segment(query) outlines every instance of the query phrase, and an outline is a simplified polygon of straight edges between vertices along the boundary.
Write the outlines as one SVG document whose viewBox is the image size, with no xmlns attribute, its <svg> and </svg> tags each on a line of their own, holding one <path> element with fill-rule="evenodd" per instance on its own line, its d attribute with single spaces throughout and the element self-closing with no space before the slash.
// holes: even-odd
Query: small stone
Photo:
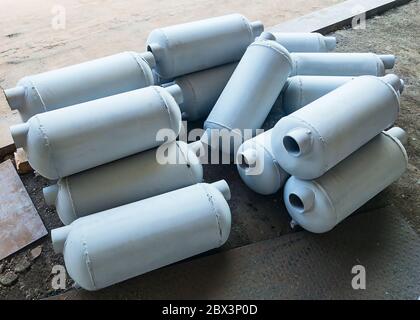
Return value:
<svg viewBox="0 0 420 320">
<path fill-rule="evenodd" d="M 24 257 L 18 261 L 15 266 L 14 271 L 18 273 L 21 273 L 27 270 L 31 265 L 31 261 L 30 261 L 25 257 Z"/>
<path fill-rule="evenodd" d="M 4 264 L 0 264 L 0 274 L 3 272 L 4 268 Z"/>
<path fill-rule="evenodd" d="M 6 287 L 11 286 L 17 281 L 18 277 L 19 276 L 15 273 L 10 271 L 5 273 L 1 275 L 0 276 L 0 284 L 1 284 Z"/>
<path fill-rule="evenodd" d="M 36 259 L 41 255 L 42 251 L 42 245 L 38 246 L 30 251 L 30 256 L 31 260 L 35 260 Z"/>
</svg>

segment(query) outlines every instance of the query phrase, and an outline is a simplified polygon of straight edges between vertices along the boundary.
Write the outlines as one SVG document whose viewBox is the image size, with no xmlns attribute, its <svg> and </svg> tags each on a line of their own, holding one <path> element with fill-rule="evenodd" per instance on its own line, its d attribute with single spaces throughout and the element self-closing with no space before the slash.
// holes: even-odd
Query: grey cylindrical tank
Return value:
<svg viewBox="0 0 420 320">
<path fill-rule="evenodd" d="M 20 80 L 15 88 L 5 90 L 5 95 L 12 110 L 17 109 L 24 122 L 36 114 L 109 96 L 153 85 L 153 75 L 150 67 L 154 67 L 152 56 L 148 53 L 142 55 L 134 52 L 124 52 L 118 54 L 38 74 L 25 77 Z"/>
<path fill-rule="evenodd" d="M 197 72 L 179 77 L 175 79 L 174 83 L 178 85 L 181 89 L 183 94 L 183 101 L 180 105 L 183 118 L 190 121 L 201 119 L 207 117 L 229 80 L 237 65 L 236 63 L 229 64 L 206 70 Z"/>
<path fill-rule="evenodd" d="M 278 42 L 283 46 L 290 52 L 326 52 L 333 51 L 336 46 L 336 38 L 331 36 L 324 36 L 319 33 L 298 33 L 300 32 L 293 33 L 273 32 L 277 42 Z"/>
<path fill-rule="evenodd" d="M 400 79 L 394 75 L 388 75 L 382 78 L 367 76 L 359 77 L 343 85 L 331 92 L 289 115 L 280 119 L 274 127 L 271 140 L 273 153 L 282 168 L 290 174 L 302 179 L 314 179 L 322 175 L 379 133 L 392 125 L 398 116 Z"/>
<path fill-rule="evenodd" d="M 58 180 L 57 184 L 44 188 L 44 196 L 48 204 L 54 205 L 61 220 L 66 226 L 78 218 L 167 192 L 200 182 L 203 178 L 203 170 L 199 160 L 192 149 L 188 147 L 186 143 L 177 141 L 162 146 L 162 152 L 167 152 L 167 158 L 171 158 L 169 163 L 160 163 L 157 159 L 157 149 L 150 150 L 122 159 Z"/>
<path fill-rule="evenodd" d="M 407 166 L 407 156 L 404 148 L 400 141 L 389 133 L 385 132 L 380 134 L 316 180 L 302 180 L 293 176 L 286 182 L 284 190 L 284 200 L 287 209 L 293 220 L 308 231 L 318 233 L 327 232 L 397 179 L 403 174 Z"/>
<path fill-rule="evenodd" d="M 240 134 L 242 139 L 242 133 L 232 131 L 237 129 L 241 131 L 245 129 L 251 129 L 253 130 L 261 128 L 264 121 L 281 91 L 283 86 L 286 81 L 292 66 L 289 54 L 287 50 L 275 41 L 269 40 L 274 38 L 272 34 L 265 33 L 251 45 L 250 45 L 238 65 L 204 124 L 204 130 L 217 129 L 225 129 L 234 134 Z M 231 153 L 236 151 L 231 148 Z"/>
<path fill-rule="evenodd" d="M 243 16 L 239 14 L 233 14 L 222 16 L 153 30 L 147 40 L 148 51 L 152 52 L 156 61 L 156 71 L 160 77 L 167 79 L 205 69 L 240 60 L 247 47 L 253 42 L 255 38 L 261 34 L 264 28 L 261 22 L 257 21 L 251 23 Z"/>
<path fill-rule="evenodd" d="M 284 87 L 280 96 L 281 105 L 282 109 L 286 115 L 290 114 L 299 109 L 312 102 L 335 89 L 353 79 L 355 77 L 325 76 L 293 76 L 288 79 Z"/>
<path fill-rule="evenodd" d="M 393 68 L 395 61 L 395 57 L 392 55 L 378 55 L 371 53 L 291 53 L 293 64 L 293 69 L 290 75 L 308 75 L 331 76 L 352 76 L 367 75 L 382 76 L 385 74 L 385 70 Z"/>
<path fill-rule="evenodd" d="M 161 129 L 171 129 L 176 134 L 180 133 L 181 123 L 181 115 L 177 102 L 164 88 L 153 86 L 136 90 L 36 115 L 29 119 L 27 123 L 11 126 L 11 133 L 17 147 L 23 147 L 27 154 L 29 162 L 33 168 L 46 178 L 53 179 L 61 178 L 155 147 L 164 142 L 156 140 L 156 133 Z"/>
<path fill-rule="evenodd" d="M 75 221 L 71 225 L 52 230 L 51 234 L 54 250 L 63 253 L 67 272 L 76 283 L 86 290 L 97 290 L 164 266 L 221 246 L 225 243 L 229 236 L 231 225 L 231 215 L 229 207 L 226 201 L 230 199 L 229 186 L 222 180 L 211 184 L 201 183 L 81 218 Z"/>
</svg>

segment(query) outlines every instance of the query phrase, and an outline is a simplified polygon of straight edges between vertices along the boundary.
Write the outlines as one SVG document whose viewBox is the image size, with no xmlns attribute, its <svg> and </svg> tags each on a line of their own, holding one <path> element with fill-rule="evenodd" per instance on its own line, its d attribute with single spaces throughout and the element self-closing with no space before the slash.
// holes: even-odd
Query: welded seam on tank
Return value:
<svg viewBox="0 0 420 320">
<path fill-rule="evenodd" d="M 318 131 L 318 130 L 309 123 L 299 117 L 296 116 L 292 114 L 287 117 L 293 118 L 303 123 L 309 127 L 312 131 L 312 136 L 315 134 L 313 134 L 314 132 L 321 142 L 322 150 L 324 154 L 328 144 L 327 142 Z M 330 168 L 330 164 L 328 162 L 325 166 L 326 169 Z"/>
<path fill-rule="evenodd" d="M 197 100 L 196 91 L 194 90 L 194 86 L 192 85 L 190 80 L 189 80 L 185 77 L 186 78 L 182 79 L 187 85 L 190 89 L 191 93 L 192 91 L 193 101 L 189 104 L 194 105 L 195 105 Z"/>
<path fill-rule="evenodd" d="M 327 50 L 325 41 L 324 40 L 322 36 L 321 35 L 317 35 L 318 45 L 318 51 L 319 53 L 321 49 L 321 47 L 323 51 Z"/>
<path fill-rule="evenodd" d="M 51 147 L 52 144 L 49 139 L 45 129 L 42 124 L 40 120 L 38 115 L 36 115 L 32 118 L 34 118 L 37 120 L 38 124 L 38 128 L 45 143 L 43 144 L 47 147 L 48 153 L 48 157 L 53 168 L 55 172 L 56 176 L 60 177 L 59 171 L 57 167 L 54 155 L 53 150 Z"/>
<path fill-rule="evenodd" d="M 145 76 L 147 81 L 147 85 L 153 85 L 154 83 L 154 81 L 152 73 L 150 72 L 150 68 L 146 68 L 144 67 L 144 63 L 145 63 L 149 66 L 146 60 L 142 57 L 141 56 L 139 57 L 136 53 L 132 52 L 129 51 L 128 53 L 132 56 L 135 61 L 142 71 L 143 75 Z"/>
<path fill-rule="evenodd" d="M 207 120 L 204 122 L 214 124 L 230 131 L 233 131 L 233 129 L 231 129 L 231 128 L 227 126 L 214 121 L 208 120 Z"/>
<path fill-rule="evenodd" d="M 65 178 L 65 181 L 67 193 L 71 204 L 72 212 L 74 220 L 77 220 L 78 218 L 75 207 L 73 199 L 71 192 L 71 188 L 69 182 L 68 183 L 68 178 Z"/>
<path fill-rule="evenodd" d="M 244 16 L 240 15 L 239 15 L 243 24 L 244 24 L 245 28 L 248 29 L 249 33 L 249 44 L 250 44 L 255 41 L 255 40 L 252 27 L 250 23 Z"/>
<path fill-rule="evenodd" d="M 300 77 L 298 77 L 299 85 L 299 97 L 298 102 L 299 100 L 299 106 L 302 106 L 303 92 L 303 85 L 302 78 Z"/>
<path fill-rule="evenodd" d="M 277 43 L 277 42 L 270 40 L 269 41 L 259 42 L 257 42 L 257 41 L 252 44 L 252 46 L 260 46 L 268 48 L 283 56 L 290 63 L 291 67 L 293 64 L 292 57 L 291 59 L 290 55 L 270 44 L 272 43 L 268 42 L 271 41 Z"/>
<path fill-rule="evenodd" d="M 185 164 L 185 165 L 187 168 L 188 175 L 190 176 L 192 183 L 194 183 L 196 182 L 195 177 L 192 173 L 190 161 L 188 157 L 188 149 L 187 150 L 187 154 L 185 154 L 183 148 L 179 145 L 179 141 L 176 141 L 176 144 L 186 163 Z M 188 148 L 188 146 L 186 147 Z"/>
<path fill-rule="evenodd" d="M 164 107 L 163 107 L 166 111 L 168 114 L 169 120 L 171 127 L 166 129 L 173 129 L 174 127 L 174 120 L 172 116 L 171 115 L 170 109 L 166 100 L 162 95 L 160 92 L 160 90 L 165 90 L 165 89 L 158 87 L 152 86 L 151 88 L 156 92 L 161 102 L 163 103 Z M 179 133 L 178 131 L 177 136 Z M 167 92 L 166 90 L 165 92 Z M 159 88 L 161 89 L 158 89 Z"/>
<path fill-rule="evenodd" d="M 92 262 L 89 255 L 87 244 L 84 234 L 83 232 L 83 236 L 81 240 L 82 241 L 83 253 L 84 257 L 85 255 L 85 261 L 87 269 L 90 279 L 92 283 L 93 288 L 96 290 L 97 288 L 92 265 Z"/>
<path fill-rule="evenodd" d="M 43 108 L 45 112 L 48 111 L 44 102 L 39 92 L 36 87 L 35 82 L 34 84 L 33 80 L 29 80 L 29 81 L 31 85 L 31 89 L 35 92 L 36 96 L 39 100 L 40 101 Z"/>
<path fill-rule="evenodd" d="M 395 142 L 403 154 L 404 157 L 406 161 L 406 165 L 408 165 L 408 156 L 405 148 L 401 141 L 397 138 L 393 136 L 385 131 L 381 132 L 388 138 Z"/>
<path fill-rule="evenodd" d="M 332 202 L 330 196 L 329 198 L 329 194 L 326 191 L 322 186 L 321 184 L 316 181 L 316 179 L 311 180 L 311 182 L 318 187 L 320 191 L 324 194 L 325 200 L 326 198 L 328 202 L 333 211 L 334 214 L 336 218 L 336 222 L 335 225 L 337 225 L 340 221 L 338 215 L 336 211 L 336 209 Z M 315 200 L 316 202 L 316 197 Z"/>
<path fill-rule="evenodd" d="M 209 188 L 204 183 L 200 183 L 202 184 L 199 184 L 203 189 L 207 197 L 211 207 L 213 213 L 216 219 L 217 226 L 219 231 L 219 245 L 220 247 L 223 243 L 223 237 L 222 228 L 220 220 L 220 214 L 217 210 L 213 200 L 213 198 L 211 194 L 208 190 L 207 188 Z"/>
<path fill-rule="evenodd" d="M 157 29 L 160 30 L 164 38 L 165 43 L 167 48 L 170 48 L 170 43 L 169 39 L 163 29 Z M 169 55 L 172 62 L 172 68 L 170 70 L 171 72 L 169 73 L 173 75 L 175 67 L 176 60 L 174 56 L 174 54 L 171 54 Z M 163 76 L 162 78 L 164 78 Z"/>
</svg>

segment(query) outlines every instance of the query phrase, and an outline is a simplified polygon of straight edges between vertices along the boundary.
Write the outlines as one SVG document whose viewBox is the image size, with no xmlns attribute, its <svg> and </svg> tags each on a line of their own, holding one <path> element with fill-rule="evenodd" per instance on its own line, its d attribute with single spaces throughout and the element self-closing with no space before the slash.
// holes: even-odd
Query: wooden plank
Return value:
<svg viewBox="0 0 420 320">
<path fill-rule="evenodd" d="M 72 290 L 51 299 L 250 299 L 417 299 L 420 291 L 420 274 L 417 269 L 420 262 L 420 238 L 395 208 L 389 207 L 351 217 L 338 226 L 333 231 L 319 235 L 303 232 L 298 232 L 270 240 L 260 242 L 166 267 L 96 292 L 89 292 L 82 290 Z M 366 290 L 354 290 L 351 284 L 353 276 L 352 269 L 357 264 L 366 268 Z"/>
<path fill-rule="evenodd" d="M 379 14 L 392 8 L 409 2 L 409 0 L 349 0 L 333 6 L 318 10 L 306 15 L 285 22 L 269 28 L 268 31 L 277 32 L 319 32 L 324 34 L 332 32 L 338 29 L 351 24 L 352 19 L 357 15 L 365 14 L 367 18 Z"/>
<path fill-rule="evenodd" d="M 22 248 L 46 235 L 47 231 L 34 206 L 11 161 L 8 160 L 0 164 L 0 260 L 6 257 Z"/>
</svg>

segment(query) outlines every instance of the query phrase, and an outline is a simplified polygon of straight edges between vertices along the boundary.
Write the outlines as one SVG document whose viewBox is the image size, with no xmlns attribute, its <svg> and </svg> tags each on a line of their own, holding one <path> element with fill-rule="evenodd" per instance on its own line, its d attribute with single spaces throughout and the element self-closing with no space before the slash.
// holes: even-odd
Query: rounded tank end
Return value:
<svg viewBox="0 0 420 320">
<path fill-rule="evenodd" d="M 26 147 L 27 137 L 30 125 L 27 123 L 24 123 L 20 124 L 14 125 L 10 127 L 10 131 L 15 144 L 16 148 L 24 148 Z"/>
<path fill-rule="evenodd" d="M 263 40 L 270 40 L 275 41 L 276 39 L 275 35 L 273 33 L 269 32 L 263 32 L 259 37 L 258 39 Z"/>
<path fill-rule="evenodd" d="M 378 56 L 382 61 L 385 68 L 386 69 L 392 69 L 394 67 L 395 63 L 395 56 L 390 54 L 386 54 L 388 55 L 378 55 Z"/>
<path fill-rule="evenodd" d="M 230 189 L 226 181 L 224 180 L 220 180 L 211 184 L 213 187 L 220 191 L 223 196 L 225 199 L 226 200 L 230 200 L 231 198 L 231 194 Z"/>
<path fill-rule="evenodd" d="M 399 127 L 393 127 L 388 130 L 385 132 L 396 138 L 401 142 L 401 144 L 405 146 L 407 144 L 408 140 L 408 136 L 406 131 Z"/>
<path fill-rule="evenodd" d="M 11 110 L 15 110 L 21 108 L 25 101 L 25 88 L 21 86 L 16 86 L 16 87 L 4 90 L 4 94 L 9 105 Z"/>
<path fill-rule="evenodd" d="M 254 38 L 258 37 L 259 35 L 263 33 L 264 29 L 264 26 L 262 22 L 260 21 L 255 21 L 250 23 L 252 31 L 252 33 Z"/>
<path fill-rule="evenodd" d="M 328 51 L 334 51 L 336 47 L 336 38 L 332 36 L 326 36 L 324 37 L 325 45 Z"/>
<path fill-rule="evenodd" d="M 304 128 L 297 128 L 288 132 L 283 138 L 283 145 L 286 151 L 291 155 L 295 157 L 301 156 L 307 153 L 311 149 L 312 143 L 312 139 L 311 130 Z"/>
<path fill-rule="evenodd" d="M 50 206 L 54 206 L 56 202 L 58 191 L 59 189 L 57 184 L 56 184 L 43 188 L 43 194 L 46 204 Z"/>
<path fill-rule="evenodd" d="M 401 87 L 401 81 L 399 77 L 397 75 L 393 74 L 388 74 L 383 77 L 382 76 L 382 80 L 392 86 L 396 92 L 401 92 L 402 88 Z"/>
<path fill-rule="evenodd" d="M 63 253 L 64 248 L 67 237 L 70 232 L 72 227 L 70 226 L 65 226 L 60 228 L 54 229 L 51 232 L 51 238 L 53 246 L 54 252 L 57 253 Z"/>
</svg>

